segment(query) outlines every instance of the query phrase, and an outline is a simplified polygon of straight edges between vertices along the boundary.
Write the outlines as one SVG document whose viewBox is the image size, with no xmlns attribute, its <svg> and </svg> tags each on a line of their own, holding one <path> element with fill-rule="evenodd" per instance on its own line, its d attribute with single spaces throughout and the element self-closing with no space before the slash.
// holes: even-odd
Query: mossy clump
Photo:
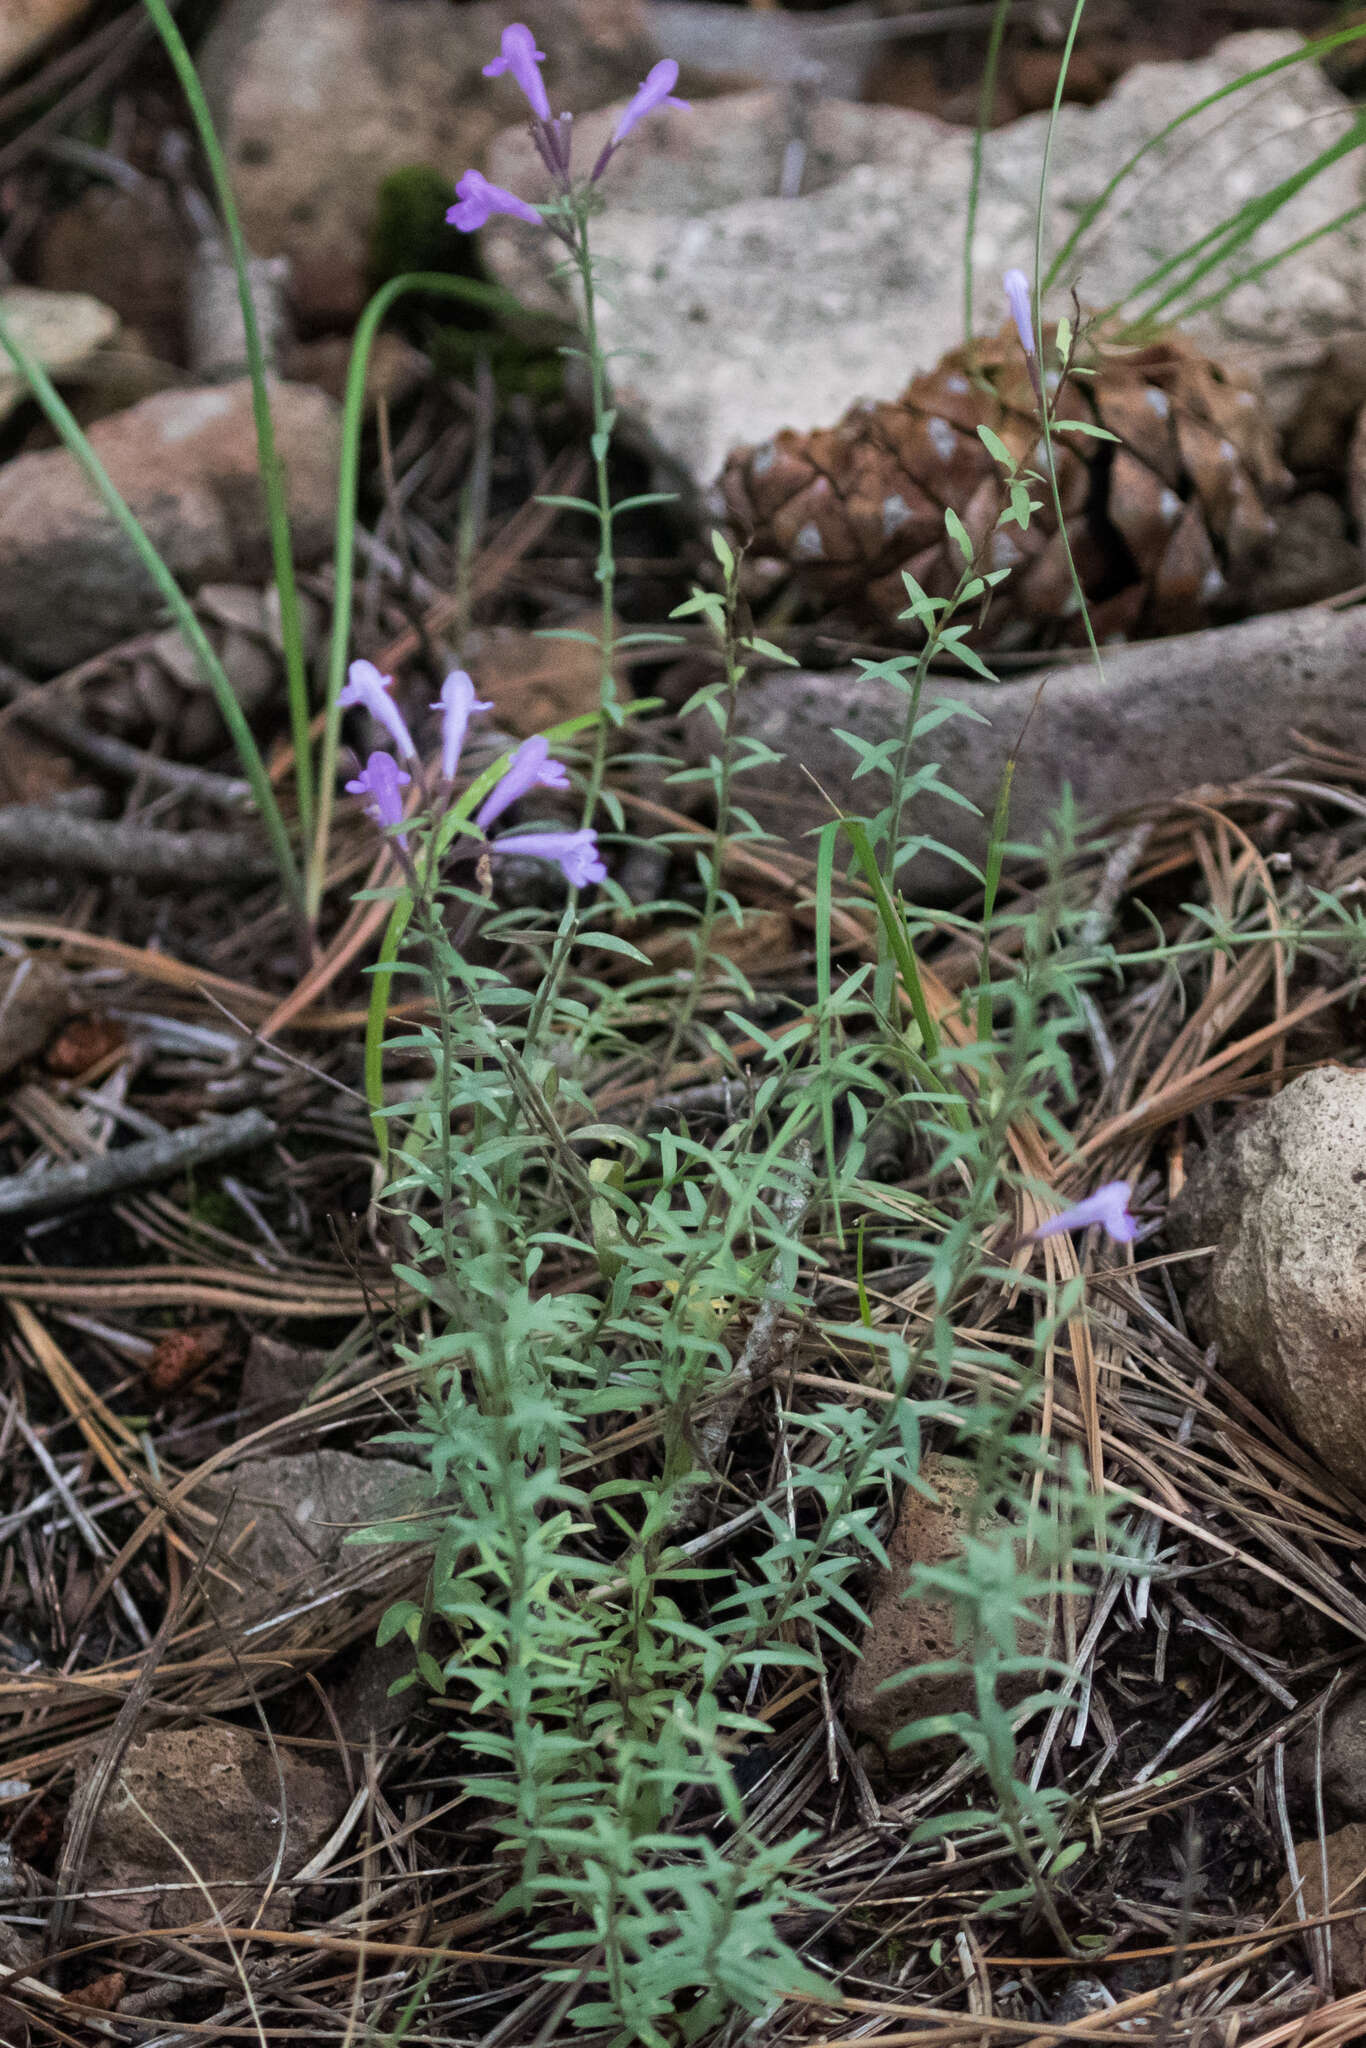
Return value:
<svg viewBox="0 0 1366 2048">
<path fill-rule="evenodd" d="M 415 272 L 444 272 L 456 275 L 478 275 L 470 237 L 457 234 L 445 221 L 446 210 L 454 203 L 454 184 L 448 175 L 427 164 L 413 164 L 390 173 L 380 184 L 370 241 L 369 268 L 372 283 L 376 288 L 395 276 Z"/>
</svg>

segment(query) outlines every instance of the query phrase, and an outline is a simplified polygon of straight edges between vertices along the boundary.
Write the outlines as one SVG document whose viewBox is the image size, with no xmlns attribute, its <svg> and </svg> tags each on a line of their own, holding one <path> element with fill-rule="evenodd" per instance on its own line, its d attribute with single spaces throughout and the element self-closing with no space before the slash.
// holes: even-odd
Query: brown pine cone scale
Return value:
<svg viewBox="0 0 1366 2048">
<path fill-rule="evenodd" d="M 897 401 L 856 404 L 834 428 L 783 432 L 761 446 L 733 451 L 718 487 L 731 536 L 748 547 L 748 570 L 757 591 L 791 580 L 808 609 L 839 607 L 885 630 L 906 608 L 903 570 L 934 596 L 949 596 L 962 573 L 962 556 L 944 528 L 945 511 L 956 511 L 986 566 L 1012 569 L 993 597 L 980 642 L 1002 646 L 1050 645 L 1084 637 L 1076 595 L 1048 486 L 1031 487 L 1038 507 L 1027 529 L 996 525 L 1006 501 L 1002 473 L 977 434 L 979 425 L 992 429 L 1017 461 L 1046 474 L 1037 405 L 1014 329 L 947 355 L 933 371 L 916 376 Z M 1069 374 L 1049 396 L 1052 417 L 1104 427 L 1117 441 L 1064 430 L 1054 438 L 1054 462 L 1067 536 L 1097 636 L 1110 639 L 1187 630 L 1245 608 L 1248 583 L 1275 535 L 1271 506 L 1290 488 L 1269 417 L 1255 387 L 1211 361 L 1182 336 L 1170 332 L 1137 347 L 1092 343 L 1083 359 L 1090 374 Z"/>
</svg>

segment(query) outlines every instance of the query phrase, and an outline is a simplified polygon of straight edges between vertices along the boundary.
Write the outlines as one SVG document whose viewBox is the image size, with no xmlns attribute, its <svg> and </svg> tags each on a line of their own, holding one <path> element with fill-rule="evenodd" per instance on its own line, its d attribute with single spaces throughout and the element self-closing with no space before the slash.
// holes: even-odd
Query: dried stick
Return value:
<svg viewBox="0 0 1366 2048">
<path fill-rule="evenodd" d="M 81 757 L 129 781 L 139 778 L 154 785 L 198 798 L 218 808 L 242 810 L 251 804 L 251 791 L 246 781 L 189 764 L 166 759 L 85 725 L 70 712 L 45 701 L 45 693 L 0 665 L 0 694 L 16 694 L 17 716 L 27 725 L 55 739 Z"/>
<path fill-rule="evenodd" d="M 187 1170 L 260 1145 L 275 1135 L 276 1125 L 257 1107 L 223 1118 L 210 1119 L 89 1158 L 57 1164 L 43 1170 L 0 1179 L 0 1218 L 42 1218 L 107 1195 L 124 1193 L 165 1180 Z"/>
<path fill-rule="evenodd" d="M 143 882 L 181 885 L 234 879 L 257 880 L 276 871 L 274 860 L 260 842 L 241 834 L 213 831 L 173 832 L 139 824 L 84 818 L 52 805 L 0 806 L 0 863 L 22 863 L 31 868 L 72 868 L 98 873 L 131 877 Z"/>
</svg>

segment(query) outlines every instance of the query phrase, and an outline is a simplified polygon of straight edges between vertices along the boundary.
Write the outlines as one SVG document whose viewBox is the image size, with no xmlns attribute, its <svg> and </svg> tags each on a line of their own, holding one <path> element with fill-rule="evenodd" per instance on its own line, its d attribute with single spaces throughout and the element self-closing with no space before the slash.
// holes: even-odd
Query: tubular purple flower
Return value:
<svg viewBox="0 0 1366 2048">
<path fill-rule="evenodd" d="M 678 78 L 679 66 L 675 60 L 663 59 L 653 66 L 624 111 L 612 135 L 610 147 L 617 147 L 641 119 L 665 104 L 684 109 L 690 108 L 690 103 L 674 96 L 673 90 Z"/>
<path fill-rule="evenodd" d="M 561 762 L 549 757 L 548 742 L 542 735 L 536 735 L 521 743 L 514 754 L 510 766 L 476 812 L 475 823 L 483 830 L 513 803 L 535 787 L 566 789 L 570 786 L 567 770 Z"/>
<path fill-rule="evenodd" d="M 1003 276 L 1003 285 L 1010 312 L 1014 320 L 1023 350 L 1028 357 L 1033 358 L 1036 352 L 1031 288 L 1026 274 L 1018 268 L 1011 268 Z"/>
<path fill-rule="evenodd" d="M 380 751 L 371 752 L 361 773 L 345 785 L 347 793 L 362 799 L 365 814 L 384 830 L 401 823 L 403 814 L 402 787 L 410 784 L 411 776 L 400 768 L 390 754 Z M 406 840 L 400 836 L 400 844 L 406 845 Z"/>
<path fill-rule="evenodd" d="M 500 43 L 501 54 L 482 68 L 484 77 L 494 77 L 509 71 L 528 100 L 535 115 L 544 122 L 550 122 L 551 113 L 544 83 L 538 66 L 545 61 L 545 54 L 536 48 L 535 36 L 527 26 L 514 22 L 503 30 Z"/>
<path fill-rule="evenodd" d="M 403 759 L 414 759 L 416 749 L 404 719 L 390 692 L 392 679 L 382 674 L 374 664 L 364 659 L 350 663 L 347 682 L 337 700 L 342 709 L 363 706 L 389 733 Z"/>
<path fill-rule="evenodd" d="M 1132 1242 L 1137 1235 L 1138 1225 L 1129 1208 L 1132 1192 L 1131 1183 L 1122 1180 L 1104 1184 L 1089 1197 L 1047 1220 L 1025 1236 L 1023 1242 L 1036 1242 L 1065 1232 L 1099 1223 L 1115 1242 Z"/>
<path fill-rule="evenodd" d="M 498 214 L 511 216 L 537 226 L 545 225 L 537 209 L 516 195 L 488 181 L 474 168 L 463 173 L 456 186 L 457 204 L 446 210 L 447 223 L 464 232 L 473 232 L 483 227 L 491 216 Z"/>
<path fill-rule="evenodd" d="M 475 712 L 487 712 L 493 708 L 491 702 L 477 699 L 472 681 L 467 672 L 456 670 L 449 673 L 443 683 L 439 700 L 429 708 L 442 711 L 442 775 L 449 782 L 456 776 L 469 719 Z"/>
<path fill-rule="evenodd" d="M 496 854 L 512 854 L 535 857 L 556 862 L 571 887 L 579 888 L 607 879 L 607 869 L 600 856 L 595 832 L 591 827 L 567 832 L 548 831 L 519 835 L 507 835 L 495 842 L 491 850 Z"/>
</svg>

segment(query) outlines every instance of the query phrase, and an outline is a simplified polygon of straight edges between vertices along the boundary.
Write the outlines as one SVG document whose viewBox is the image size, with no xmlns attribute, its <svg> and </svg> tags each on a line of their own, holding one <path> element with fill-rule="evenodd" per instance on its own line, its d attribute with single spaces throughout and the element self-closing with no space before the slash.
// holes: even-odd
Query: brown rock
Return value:
<svg viewBox="0 0 1366 2048">
<path fill-rule="evenodd" d="M 580 640 L 552 640 L 513 628 L 493 628 L 467 643 L 480 696 L 492 702 L 497 723 L 519 736 L 532 735 L 559 721 L 599 710 L 601 658 L 597 647 Z M 601 611 L 589 610 L 563 622 L 568 631 L 597 633 L 601 626 Z"/>
<path fill-rule="evenodd" d="M 364 400 L 367 413 L 373 413 L 381 401 L 391 406 L 401 404 L 418 390 L 430 372 L 430 361 L 421 351 L 390 330 L 376 335 L 367 361 Z M 315 385 L 340 403 L 344 400 L 352 350 L 349 336 L 331 335 L 291 345 L 283 359 L 283 371 L 291 380 Z"/>
<path fill-rule="evenodd" d="M 1311 1919 L 1359 1903 L 1366 1907 L 1366 1825 L 1354 1823 L 1324 1837 L 1322 1847 L 1316 1836 L 1295 1844 L 1295 1855 L 1302 1883 L 1300 1897 L 1305 1915 Z M 1329 1930 L 1334 1990 L 1341 1996 L 1366 1988 L 1366 1910 L 1349 1919 L 1336 1921 Z M 1285 1907 L 1293 1889 L 1288 1872 L 1277 1886 L 1277 1901 Z M 1325 1903 L 1323 1876 L 1325 1862 L 1327 1871 L 1327 1898 Z"/>
<path fill-rule="evenodd" d="M 452 184 L 470 164 L 478 165 L 498 128 L 520 117 L 518 96 L 508 81 L 485 81 L 480 69 L 496 52 L 508 11 L 485 0 L 454 8 L 442 0 L 267 0 L 227 0 L 200 54 L 200 70 L 225 142 L 248 239 L 257 255 L 290 257 L 294 301 L 302 323 L 315 328 L 351 323 L 368 293 L 369 240 L 379 185 L 394 171 L 423 163 L 449 173 Z M 633 0 L 531 0 L 520 11 L 548 56 L 544 74 L 554 104 L 580 111 L 632 90 L 654 57 Z"/>
<path fill-rule="evenodd" d="M 101 1012 L 84 1012 L 72 1018 L 45 1051 L 44 1064 L 48 1073 L 59 1079 L 72 1080 L 86 1075 L 121 1049 L 127 1040 L 124 1025 Z"/>
<path fill-rule="evenodd" d="M 148 346 L 166 363 L 184 360 L 186 299 L 193 248 L 189 229 L 165 184 L 148 178 L 129 190 L 103 184 L 90 185 L 79 199 L 56 214 L 45 229 L 38 257 L 38 283 L 62 291 L 91 293 L 143 336 Z"/>
<path fill-rule="evenodd" d="M 0 804 L 41 804 L 76 788 L 77 780 L 72 756 L 55 745 L 10 724 L 5 734 L 4 746 L 0 751 Z"/>
<path fill-rule="evenodd" d="M 936 1491 L 932 1501 L 911 1489 L 905 1495 L 888 1552 L 890 1562 L 870 1600 L 868 1628 L 845 1695 L 845 1715 L 850 1726 L 875 1741 L 893 1765 L 915 1762 L 917 1748 L 892 1749 L 895 1731 L 920 1718 L 971 1710 L 975 1699 L 971 1672 L 915 1676 L 915 1668 L 963 1655 L 955 1639 L 953 1608 L 947 1600 L 906 1598 L 915 1567 L 943 1563 L 958 1554 L 978 1489 L 974 1468 L 964 1461 L 930 1454 L 922 1461 L 920 1477 Z M 1042 1623 L 1019 1629 L 1021 1654 L 1044 1654 L 1049 1633 Z M 1029 1674 L 1020 1674 L 1010 1683 L 1016 1700 L 1035 1687 Z M 990 1513 L 980 1523 L 987 1534 L 1005 1527 L 1004 1517 Z M 883 1689 L 902 1674 L 910 1675 L 893 1689 Z"/>
<path fill-rule="evenodd" d="M 1347 538 L 1345 514 L 1336 497 L 1314 490 L 1300 495 L 1276 510 L 1274 542 L 1248 583 L 1248 599 L 1263 613 L 1315 603 L 1355 586 L 1364 577 L 1362 551 Z"/>
<path fill-rule="evenodd" d="M 46 41 L 78 20 L 87 10 L 91 0 L 0 0 L 0 77 L 4 77 L 36 53 Z"/>
<path fill-rule="evenodd" d="M 0 638 L 19 665 L 59 671 L 156 622 L 161 596 L 72 457 L 64 448 L 19 456 L 0 470 Z M 239 382 L 164 392 L 93 426 L 89 439 L 107 470 L 183 587 L 268 571 L 268 533 L 257 461 L 250 384 Z M 293 523 L 296 558 L 316 563 L 331 545 L 340 425 L 334 402 L 304 385 L 272 385 L 272 409 Z"/>
<path fill-rule="evenodd" d="M 1363 552 L 1363 562 L 1366 562 L 1366 407 L 1357 417 L 1348 452 L 1347 473 L 1348 500 L 1357 528 L 1358 542 Z"/>
<path fill-rule="evenodd" d="M 1168 1227 L 1177 1245 L 1214 1245 L 1213 1255 L 1190 1303 L 1191 1319 L 1218 1350 L 1219 1368 L 1237 1385 L 1284 1417 L 1306 1446 L 1353 1489 L 1366 1494 L 1366 1069 L 1326 1066 L 1301 1077 L 1205 1151 L 1172 1210 Z"/>
<path fill-rule="evenodd" d="M 8 1072 L 25 1060 L 42 1051 L 64 1021 L 70 1006 L 70 990 L 67 975 L 55 958 L 35 952 L 0 960 L 0 1075 Z"/>
<path fill-rule="evenodd" d="M 345 1810 L 346 1794 L 338 1773 L 230 1724 L 154 1729 L 131 1744 L 100 1806 L 79 1876 L 81 1889 L 93 1894 L 84 1908 L 94 1919 L 125 1929 L 188 1925 L 208 1918 L 212 1907 L 230 1926 L 257 1912 L 285 1836 L 280 1878 L 284 1884 L 321 1848 Z M 279 1927 L 289 1919 L 289 1894 L 277 1891 L 265 1911 L 264 1925 Z M 78 1771 L 73 1814 L 100 1760 L 91 1754 Z"/>
</svg>

